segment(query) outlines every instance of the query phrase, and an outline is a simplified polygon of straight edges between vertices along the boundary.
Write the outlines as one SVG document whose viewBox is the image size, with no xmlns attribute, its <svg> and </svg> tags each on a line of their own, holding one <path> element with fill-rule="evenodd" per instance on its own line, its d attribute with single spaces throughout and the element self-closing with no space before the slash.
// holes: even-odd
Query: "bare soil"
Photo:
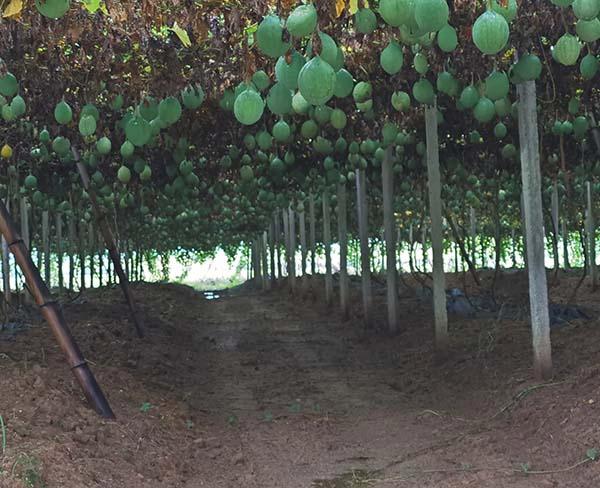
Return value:
<svg viewBox="0 0 600 488">
<path fill-rule="evenodd" d="M 180 285 L 136 284 L 133 288 L 149 336 L 143 340 L 135 338 L 119 288 L 87 291 L 64 305 L 65 316 L 118 416 L 117 422 L 104 421 L 88 408 L 50 333 L 35 310 L 19 312 L 26 329 L 0 332 L 0 414 L 5 425 L 6 449 L 0 452 L 0 487 L 20 488 L 145 487 L 227 488 L 468 487 L 591 487 L 600 485 L 600 464 L 592 460 L 600 443 L 600 342 L 598 294 L 585 282 L 573 301 L 587 310 L 591 317 L 552 331 L 555 378 L 544 385 L 532 378 L 530 334 L 526 312 L 521 320 L 450 316 L 451 352 L 443 362 L 434 359 L 431 304 L 417 296 L 418 283 L 406 275 L 400 301 L 403 332 L 393 337 L 385 333 L 385 288 L 375 281 L 376 327 L 365 331 L 360 318 L 360 283 L 353 282 L 353 316 L 342 322 L 336 306 L 325 307 L 320 277 L 292 297 L 285 283 L 266 293 L 247 285 L 219 293 L 214 298 Z M 500 274 L 495 290 L 496 301 L 527 309 L 527 278 L 521 271 Z M 553 302 L 568 302 L 579 276 L 562 274 L 550 287 Z M 478 293 L 468 277 L 448 275 L 448 285 Z M 484 285 L 489 288 L 492 275 L 483 273 Z"/>
</svg>

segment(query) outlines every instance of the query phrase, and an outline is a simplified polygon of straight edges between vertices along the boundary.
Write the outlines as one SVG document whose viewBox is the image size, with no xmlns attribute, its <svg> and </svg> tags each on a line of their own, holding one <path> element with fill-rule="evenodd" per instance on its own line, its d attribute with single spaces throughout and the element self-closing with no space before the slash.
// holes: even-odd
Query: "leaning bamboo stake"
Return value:
<svg viewBox="0 0 600 488">
<path fill-rule="evenodd" d="M 69 330 L 57 302 L 51 298 L 49 291 L 33 261 L 22 239 L 17 232 L 11 217 L 4 203 L 0 201 L 0 231 L 7 242 L 10 250 L 14 256 L 17 264 L 21 269 L 28 287 L 61 348 L 66 356 L 69 366 L 83 390 L 86 397 L 97 413 L 106 418 L 114 418 L 114 414 L 109 404 Z"/>
<path fill-rule="evenodd" d="M 340 251 L 340 304 L 343 317 L 346 321 L 349 317 L 349 283 L 347 263 L 348 261 L 348 246 L 347 223 L 347 193 L 345 183 L 338 183 L 337 207 L 338 236 Z"/>
<path fill-rule="evenodd" d="M 323 227 L 323 241 L 326 267 L 325 280 L 325 296 L 326 304 L 330 306 L 333 299 L 333 279 L 332 270 L 331 247 L 331 219 L 330 198 L 329 193 L 326 189 L 322 195 Z"/>
<path fill-rule="evenodd" d="M 95 193 L 90 184 L 90 179 L 85 165 L 79 159 L 78 154 L 73 148 L 73 153 L 77 162 L 77 167 L 84 187 L 88 194 L 97 223 L 101 231 L 113 265 L 115 273 L 119 276 L 119 281 L 124 295 L 129 307 L 131 316 L 137 333 L 140 338 L 144 337 L 143 327 L 136 313 L 133 297 L 129 288 L 129 281 L 121 265 L 119 250 L 116 245 L 114 236 L 108 223 L 106 214 L 102 212 L 98 204 Z"/>
</svg>

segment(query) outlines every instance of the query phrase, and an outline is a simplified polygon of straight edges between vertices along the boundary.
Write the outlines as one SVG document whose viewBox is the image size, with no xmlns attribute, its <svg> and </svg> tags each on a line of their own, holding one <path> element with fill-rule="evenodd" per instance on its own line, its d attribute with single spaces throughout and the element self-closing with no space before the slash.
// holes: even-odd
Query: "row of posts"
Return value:
<svg viewBox="0 0 600 488">
<path fill-rule="evenodd" d="M 519 135 L 520 139 L 523 193 L 523 219 L 525 223 L 526 260 L 529 278 L 532 338 L 534 354 L 534 369 L 538 377 L 549 378 L 552 373 L 547 281 L 544 258 L 544 223 L 542 209 L 541 178 L 536 103 L 535 82 L 526 82 L 518 86 L 519 104 Z M 279 239 L 283 231 L 288 283 L 293 294 L 297 288 L 295 259 L 296 243 L 296 221 L 298 219 L 301 250 L 301 272 L 303 283 L 307 283 L 307 255 L 311 256 L 311 274 L 315 274 L 315 197 L 309 195 L 309 243 L 306 242 L 306 224 L 304 212 L 300 212 L 297 219 L 292 206 L 275 214 L 269 229 L 261 233 L 253 243 L 252 258 L 254 277 L 267 290 L 276 278 L 283 276 L 281 267 Z M 435 104 L 425 108 L 425 117 L 430 224 L 433 261 L 433 299 L 436 354 L 442 358 L 449 352 L 449 342 L 443 252 L 443 204 L 441 196 L 437 108 Z M 382 166 L 384 238 L 386 246 L 387 300 L 387 324 L 390 332 L 395 333 L 401 328 L 398 313 L 396 227 L 393 206 L 394 186 L 392 148 L 388 147 Z M 356 174 L 358 233 L 360 244 L 363 320 L 367 327 L 372 325 L 373 295 L 371 285 L 366 177 L 364 169 L 357 169 Z M 347 265 L 348 249 L 347 218 L 347 187 L 340 183 L 337 188 L 338 232 L 340 251 L 339 295 L 342 317 L 349 318 L 349 286 Z M 325 300 L 330 306 L 333 299 L 333 281 L 331 261 L 331 215 L 330 194 L 326 191 L 321 196 L 322 205 L 323 241 L 325 253 Z M 591 192 L 588 184 L 588 229 L 593 228 L 593 217 L 591 213 Z M 475 215 L 471 212 L 471 227 L 475 226 Z M 589 243 L 590 255 L 596 245 Z M 596 272 L 594 268 L 591 273 L 595 281 Z M 269 252 L 271 267 L 267 266 Z M 587 232 L 592 240 L 594 232 Z"/>
</svg>

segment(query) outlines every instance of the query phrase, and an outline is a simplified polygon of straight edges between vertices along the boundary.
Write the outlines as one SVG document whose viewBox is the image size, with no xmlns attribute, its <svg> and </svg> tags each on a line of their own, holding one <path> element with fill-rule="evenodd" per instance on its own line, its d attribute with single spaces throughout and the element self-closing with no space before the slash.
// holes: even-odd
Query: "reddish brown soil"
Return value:
<svg viewBox="0 0 600 488">
<path fill-rule="evenodd" d="M 27 318 L 34 326 L 10 341 L 0 333 L 0 413 L 6 425 L 7 449 L 0 457 L 0 486 L 49 488 L 120 487 L 295 488 L 317 486 L 324 488 L 361 487 L 591 487 L 600 485 L 600 464 L 590 461 L 568 471 L 557 472 L 586 459 L 587 449 L 600 448 L 600 334 L 598 316 L 552 332 L 555 372 L 553 385 L 526 390 L 538 384 L 532 377 L 530 337 L 527 320 L 518 321 L 450 317 L 451 351 L 445 362 L 434 361 L 430 306 L 416 299 L 414 291 L 400 290 L 404 332 L 393 338 L 380 331 L 364 331 L 360 323 L 358 285 L 354 290 L 355 318 L 342 323 L 335 307 L 328 311 L 319 294 L 303 294 L 292 299 L 284 286 L 264 294 L 246 285 L 209 302 L 203 294 L 182 286 L 138 284 L 133 288 L 149 333 L 146 340 L 135 339 L 119 289 L 91 290 L 63 308 L 68 321 L 119 419 L 115 422 L 102 421 L 88 408 L 48 330 L 34 311 Z M 524 274 L 504 273 L 495 288 L 498 300 L 526 304 L 527 283 Z M 565 275 L 550 289 L 554 301 L 566 300 L 579 278 Z M 595 311 L 598 296 L 584 283 L 575 302 Z M 384 288 L 376 286 L 377 324 L 385 322 Z M 462 278 L 450 275 L 449 284 L 463 287 Z"/>
</svg>

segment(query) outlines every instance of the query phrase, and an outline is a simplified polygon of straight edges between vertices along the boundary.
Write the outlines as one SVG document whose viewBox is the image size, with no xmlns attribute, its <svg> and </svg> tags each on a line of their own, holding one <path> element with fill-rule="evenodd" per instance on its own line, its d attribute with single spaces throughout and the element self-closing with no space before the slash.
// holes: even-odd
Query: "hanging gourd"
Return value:
<svg viewBox="0 0 600 488">
<path fill-rule="evenodd" d="M 486 95 L 490 100 L 495 101 L 506 97 L 508 93 L 510 88 L 508 76 L 502 71 L 498 71 L 494 70 L 493 72 L 489 74 L 485 81 L 485 91 Z"/>
<path fill-rule="evenodd" d="M 600 19 L 596 18 L 590 20 L 579 20 L 576 25 L 576 32 L 581 41 L 586 42 L 594 42 L 600 38 Z"/>
<path fill-rule="evenodd" d="M 363 34 L 370 34 L 376 30 L 377 24 L 377 19 L 375 13 L 369 8 L 361 8 L 357 10 L 354 16 L 354 25 L 357 32 Z"/>
<path fill-rule="evenodd" d="M 582 46 L 578 38 L 568 33 L 565 33 L 552 48 L 552 54 L 554 59 L 561 64 L 568 66 L 575 65 L 580 55 Z"/>
<path fill-rule="evenodd" d="M 292 92 L 281 83 L 278 82 L 271 88 L 267 97 L 267 106 L 272 113 L 278 115 L 284 115 L 289 113 L 292 109 Z"/>
<path fill-rule="evenodd" d="M 181 105 L 177 98 L 173 97 L 167 97 L 160 102 L 158 108 L 158 115 L 160 119 L 168 125 L 171 125 L 177 122 L 180 118 L 182 114 L 182 110 Z"/>
<path fill-rule="evenodd" d="M 506 6 L 505 6 L 497 0 L 492 0 L 492 9 L 497 13 L 501 15 L 505 18 L 508 23 L 512 22 L 516 18 L 518 7 L 516 0 L 508 0 L 508 2 L 504 1 L 503 3 L 506 3 Z"/>
<path fill-rule="evenodd" d="M 441 50 L 447 53 L 451 52 L 455 50 L 458 44 L 458 37 L 455 29 L 449 25 L 445 25 L 437 34 L 437 43 Z"/>
<path fill-rule="evenodd" d="M 279 17 L 272 15 L 268 15 L 262 20 L 257 29 L 256 34 L 256 39 L 259 49 L 267 56 L 274 58 L 281 56 L 289 49 L 289 43 L 285 43 L 282 38 L 283 34 L 283 29 Z"/>
<path fill-rule="evenodd" d="M 597 0 L 575 0 L 572 4 L 572 8 L 575 15 L 578 19 L 587 20 L 591 20 L 598 16 L 600 12 L 600 2 Z"/>
<path fill-rule="evenodd" d="M 345 69 L 340 69 L 336 74 L 336 79 L 334 89 L 334 96 L 337 98 L 344 98 L 348 96 L 352 93 L 354 86 L 354 80 L 351 74 Z"/>
<path fill-rule="evenodd" d="M 317 12 L 315 8 L 312 4 L 305 4 L 297 7 L 293 10 L 287 20 L 286 25 L 288 31 L 293 37 L 298 38 L 306 37 L 313 33 L 317 25 Z"/>
<path fill-rule="evenodd" d="M 426 79 L 421 79 L 414 84 L 412 89 L 413 93 L 413 97 L 420 103 L 429 105 L 433 104 L 435 97 L 434 89 L 430 82 Z"/>
<path fill-rule="evenodd" d="M 413 0 L 380 0 L 379 7 L 379 13 L 387 24 L 394 27 L 399 27 L 402 25 L 407 25 L 410 20 L 411 16 L 414 11 L 414 5 Z"/>
<path fill-rule="evenodd" d="M 587 80 L 591 79 L 597 74 L 599 67 L 599 62 L 596 56 L 590 53 L 585 56 L 582 60 L 580 64 L 580 72 L 583 77 Z"/>
<path fill-rule="evenodd" d="M 401 71 L 403 64 L 403 56 L 402 47 L 395 41 L 391 41 L 388 45 L 382 52 L 380 56 L 380 64 L 384 71 L 389 74 L 393 75 Z"/>
<path fill-rule="evenodd" d="M 298 87 L 298 77 L 302 68 L 306 63 L 306 59 L 301 54 L 294 50 L 289 56 L 281 56 L 278 60 L 275 67 L 275 77 L 277 81 L 281 83 L 290 90 L 296 90 Z"/>
<path fill-rule="evenodd" d="M 436 32 L 443 28 L 448 23 L 449 15 L 449 9 L 446 0 L 421 0 L 415 2 L 414 13 L 414 17 L 418 27 L 423 33 L 432 32 Z"/>
<path fill-rule="evenodd" d="M 96 130 L 96 120 L 93 116 L 89 115 L 85 115 L 79 119 L 79 133 L 84 137 L 88 137 L 92 135 Z"/>
<path fill-rule="evenodd" d="M 17 94 L 19 87 L 18 81 L 12 73 L 8 72 L 0 77 L 0 95 L 7 97 L 12 97 Z"/>
<path fill-rule="evenodd" d="M 245 125 L 252 125 L 258 121 L 262 117 L 265 105 L 263 100 L 259 93 L 250 89 L 245 89 L 236 99 L 234 105 L 234 115 L 239 122 Z"/>
<path fill-rule="evenodd" d="M 291 129 L 289 125 L 282 119 L 277 122 L 273 127 L 272 132 L 273 137 L 279 142 L 284 142 L 288 140 L 291 135 Z"/>
<path fill-rule="evenodd" d="M 494 103 L 486 97 L 481 97 L 478 101 L 473 110 L 473 114 L 476 120 L 482 123 L 486 123 L 492 120 L 496 114 Z"/>
<path fill-rule="evenodd" d="M 478 17 L 473 26 L 472 35 L 473 40 L 477 48 L 483 53 L 487 55 L 495 55 L 504 49 L 508 41 L 510 31 L 509 26 L 505 18 L 501 15 L 490 9 L 488 3 L 488 10 Z"/>
<path fill-rule="evenodd" d="M 332 67 L 319 56 L 315 56 L 308 62 L 304 66 L 299 74 L 298 81 L 299 90 L 306 101 L 313 105 L 323 105 L 333 97 L 336 79 L 336 74 Z"/>
<path fill-rule="evenodd" d="M 57 104 L 54 111 L 54 115 L 56 122 L 62 125 L 69 124 L 72 120 L 73 115 L 72 110 L 68 103 L 63 100 Z"/>
</svg>

